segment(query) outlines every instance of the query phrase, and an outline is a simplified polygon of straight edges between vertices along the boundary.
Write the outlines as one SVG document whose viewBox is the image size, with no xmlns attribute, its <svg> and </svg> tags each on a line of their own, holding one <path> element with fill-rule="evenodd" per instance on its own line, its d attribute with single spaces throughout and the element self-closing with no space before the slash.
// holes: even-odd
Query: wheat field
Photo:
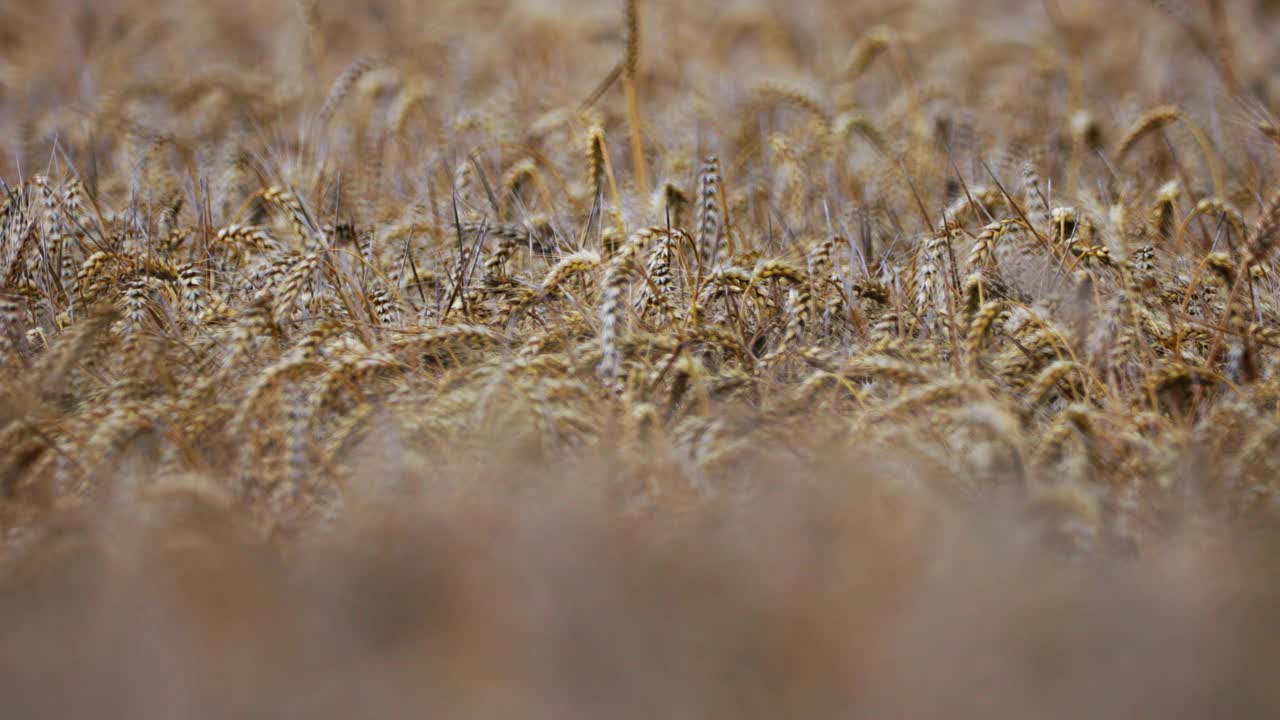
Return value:
<svg viewBox="0 0 1280 720">
<path fill-rule="evenodd" d="M 0 701 L 8 718 L 655 718 L 1265 718 L 1280 708 L 1280 285 L 1280 3 L 1272 1 L 668 0 L 256 0 L 14 0 L 0 7 Z"/>
</svg>

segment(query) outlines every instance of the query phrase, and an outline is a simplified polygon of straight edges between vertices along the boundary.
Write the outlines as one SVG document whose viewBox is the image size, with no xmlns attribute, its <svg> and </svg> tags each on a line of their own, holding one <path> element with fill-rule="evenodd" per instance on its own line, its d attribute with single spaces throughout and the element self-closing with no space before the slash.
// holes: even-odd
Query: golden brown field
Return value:
<svg viewBox="0 0 1280 720">
<path fill-rule="evenodd" d="M 11 718 L 1237 718 L 1280 714 L 1280 276 L 1280 3 L 1270 0 L 645 1 L 12 0 L 0 8 L 0 713 Z"/>
</svg>

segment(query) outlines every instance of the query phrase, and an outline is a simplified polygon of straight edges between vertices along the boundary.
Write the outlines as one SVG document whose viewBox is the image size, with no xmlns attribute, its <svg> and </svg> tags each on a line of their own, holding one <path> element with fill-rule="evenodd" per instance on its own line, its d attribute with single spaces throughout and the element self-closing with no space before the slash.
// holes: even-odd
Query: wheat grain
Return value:
<svg viewBox="0 0 1280 720">
<path fill-rule="evenodd" d="M 1140 141 L 1149 134 L 1156 132 L 1181 119 L 1181 112 L 1177 107 L 1170 105 L 1162 105 L 1150 109 L 1137 119 L 1123 137 L 1118 146 L 1116 153 L 1118 158 L 1122 158 Z"/>
</svg>

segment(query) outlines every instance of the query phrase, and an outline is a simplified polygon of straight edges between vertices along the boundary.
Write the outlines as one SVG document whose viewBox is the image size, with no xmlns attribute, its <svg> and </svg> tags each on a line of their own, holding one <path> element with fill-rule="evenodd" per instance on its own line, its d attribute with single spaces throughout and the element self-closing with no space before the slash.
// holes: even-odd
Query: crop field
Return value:
<svg viewBox="0 0 1280 720">
<path fill-rule="evenodd" d="M 1215 0 L 508 0 L 10 0 L 0 5 L 0 715 L 15 718 L 973 718 L 1242 718 L 1280 715 L 1280 97 L 1280 2 Z"/>
</svg>

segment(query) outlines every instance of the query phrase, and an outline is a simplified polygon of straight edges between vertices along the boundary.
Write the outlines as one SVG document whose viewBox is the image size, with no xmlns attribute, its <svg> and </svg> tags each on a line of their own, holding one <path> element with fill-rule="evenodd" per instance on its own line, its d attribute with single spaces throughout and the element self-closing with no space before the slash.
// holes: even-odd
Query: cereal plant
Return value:
<svg viewBox="0 0 1280 720">
<path fill-rule="evenodd" d="M 1280 554 L 1280 74 L 1280 4 L 1266 0 L 1158 2 L 517 0 L 260 0 L 61 0 L 0 6 L 0 700 L 17 717 L 789 717 L 1264 717 L 1280 708 L 1271 668 L 1280 656 Z"/>
</svg>

